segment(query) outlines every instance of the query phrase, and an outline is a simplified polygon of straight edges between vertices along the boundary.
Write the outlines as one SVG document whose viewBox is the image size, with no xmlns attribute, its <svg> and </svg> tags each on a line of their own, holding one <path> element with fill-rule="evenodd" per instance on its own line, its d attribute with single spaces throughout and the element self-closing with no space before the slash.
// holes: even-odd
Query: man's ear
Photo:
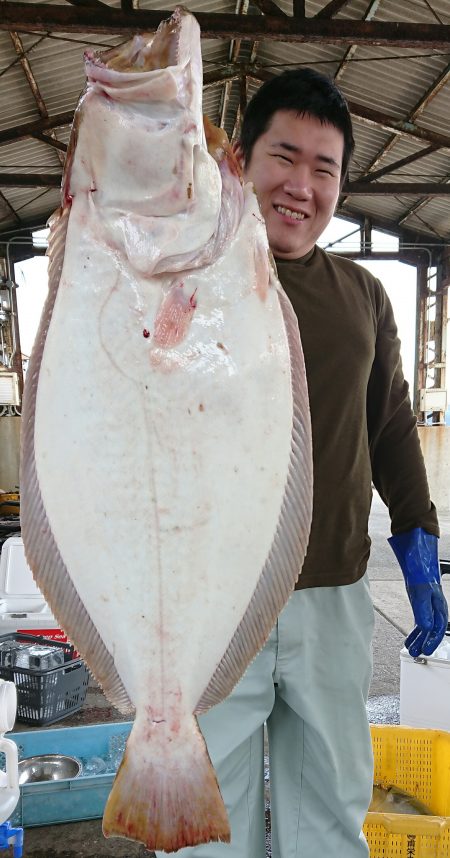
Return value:
<svg viewBox="0 0 450 858">
<path fill-rule="evenodd" d="M 244 163 L 244 159 L 242 147 L 240 142 L 238 140 L 232 144 L 232 150 L 237 160 L 242 171 L 244 171 L 245 164 Z"/>
</svg>

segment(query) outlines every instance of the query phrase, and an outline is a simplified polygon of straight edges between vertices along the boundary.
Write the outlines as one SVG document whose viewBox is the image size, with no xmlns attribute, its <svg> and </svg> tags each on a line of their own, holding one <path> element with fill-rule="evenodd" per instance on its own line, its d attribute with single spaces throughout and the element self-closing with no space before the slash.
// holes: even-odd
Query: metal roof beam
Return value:
<svg viewBox="0 0 450 858">
<path fill-rule="evenodd" d="M 408 122 L 414 122 L 423 112 L 428 106 L 432 100 L 448 82 L 450 78 L 450 65 L 448 65 L 417 103 L 410 113 L 407 119 Z M 372 171 L 376 168 L 381 161 L 390 151 L 398 140 L 398 136 L 394 135 L 385 144 L 379 151 L 369 166 L 366 170 L 365 177 L 373 176 Z"/>
<path fill-rule="evenodd" d="M 418 214 L 429 202 L 432 195 L 427 192 L 423 192 L 427 195 L 423 197 L 415 203 L 411 208 L 407 210 L 397 222 L 399 227 L 403 225 L 408 220 L 412 217 Z"/>
<path fill-rule="evenodd" d="M 412 48 L 428 48 L 448 50 L 450 39 L 450 25 L 402 22 L 366 21 L 343 19 L 336 20 L 257 15 L 239 16 L 227 13 L 197 13 L 196 17 L 201 28 L 203 38 L 231 39 L 235 38 L 260 39 L 299 43 L 385 45 Z M 168 10 L 136 10 L 132 12 L 112 7 L 79 7 L 33 3 L 2 1 L 1 8 L 0 30 L 31 30 L 39 32 L 134 34 L 138 31 L 151 31 L 156 29 L 160 22 L 168 17 Z"/>
<path fill-rule="evenodd" d="M 102 3 L 101 0 L 67 0 L 72 5 L 80 7 L 99 7 L 108 8 L 106 4 Z"/>
<path fill-rule="evenodd" d="M 338 81 L 353 58 L 357 50 L 357 45 L 350 45 L 340 63 L 339 67 L 336 72 L 334 78 L 336 82 Z M 373 18 L 379 6 L 380 0 L 370 0 L 368 7 L 367 7 L 362 20 L 369 21 Z"/>
<path fill-rule="evenodd" d="M 399 252 L 401 254 L 404 248 L 414 248 L 419 253 L 424 246 L 439 252 L 443 246 L 448 247 L 448 240 L 440 237 L 433 238 L 418 232 L 411 227 L 399 227 L 393 222 L 380 216 L 371 216 L 371 223 L 373 228 L 384 230 L 389 234 L 398 236 L 401 244 Z M 12 215 L 31 232 L 44 226 L 45 216 L 41 214 L 30 218 L 19 219 L 12 209 Z M 361 212 L 343 209 L 338 205 L 336 215 L 354 224 L 363 223 L 364 217 Z M 0 232 L 0 243 L 17 234 L 15 227 L 11 227 Z M 36 247 L 35 252 L 39 252 Z"/>
<path fill-rule="evenodd" d="M 418 201 L 398 220 L 398 225 L 401 226 L 410 218 L 418 214 L 419 211 L 427 205 L 433 195 L 428 194 Z M 450 179 L 447 177 L 447 181 Z"/>
<path fill-rule="evenodd" d="M 203 89 L 209 89 L 227 82 L 237 80 L 242 76 L 242 72 L 237 65 L 228 67 L 226 66 L 219 70 L 205 73 L 203 77 Z"/>
<path fill-rule="evenodd" d="M 248 96 L 248 79 L 246 75 L 242 75 L 240 79 L 240 101 L 236 113 L 230 140 L 232 145 L 238 140 L 240 133 L 243 115 L 247 106 Z M 252 44 L 250 56 L 250 64 L 254 64 L 256 57 L 259 44 L 256 40 Z"/>
<path fill-rule="evenodd" d="M 22 69 L 35 101 L 40 115 L 44 119 L 48 118 L 48 111 L 27 57 L 24 48 L 21 38 L 17 32 L 11 31 L 9 34 L 15 50 L 20 62 Z M 64 155 L 61 154 L 61 149 L 58 145 L 58 141 L 54 131 L 50 130 L 48 138 L 39 137 L 47 144 L 51 144 L 52 141 L 56 150 L 61 165 L 64 165 Z M 64 146 L 62 151 L 66 151 Z"/>
<path fill-rule="evenodd" d="M 54 136 L 52 132 L 52 136 L 47 135 L 43 133 L 37 133 L 37 132 L 32 135 L 32 137 L 39 140 L 63 153 L 67 153 L 68 145 L 60 141 Z M 61 162 L 64 166 L 65 158 L 63 155 Z"/>
<path fill-rule="evenodd" d="M 395 172 L 403 167 L 423 158 L 437 151 L 438 146 L 432 145 L 420 151 L 414 153 L 388 165 L 376 171 L 368 173 L 363 176 L 359 176 L 357 181 L 360 183 L 369 183 L 389 173 L 390 174 Z"/>
<path fill-rule="evenodd" d="M 413 122 L 402 119 L 397 120 L 393 117 L 355 102 L 348 102 L 349 108 L 352 115 L 357 118 L 365 124 L 378 126 L 397 135 L 401 134 L 416 139 L 421 140 L 434 145 L 439 148 L 450 148 L 450 137 L 438 133 L 418 126 Z"/>
<path fill-rule="evenodd" d="M 381 215 L 371 215 L 370 220 L 372 228 L 384 231 L 391 235 L 395 235 L 399 238 L 400 244 L 400 252 L 405 248 L 415 248 L 419 250 L 424 247 L 440 250 L 444 246 L 449 245 L 445 238 L 438 237 L 434 238 L 416 230 L 411 226 L 400 226 L 396 223 Z M 342 208 L 340 200 L 336 210 L 336 216 L 340 217 L 352 223 L 359 223 L 362 228 L 366 217 L 361 211 Z"/>
<path fill-rule="evenodd" d="M 416 105 L 412 111 L 410 118 L 413 121 L 417 119 L 424 111 L 428 107 L 430 103 L 448 82 L 450 78 L 450 64 L 445 69 L 432 84 Z"/>
<path fill-rule="evenodd" d="M 19 60 L 21 66 L 38 108 L 39 112 L 42 117 L 47 117 L 48 113 L 37 83 L 33 73 L 28 59 L 26 55 L 22 41 L 19 35 L 15 32 L 11 30 L 10 37 Z"/>
<path fill-rule="evenodd" d="M 15 173 L 0 173 L 0 187 L 60 187 L 62 178 L 60 174 L 54 174 L 32 173 L 27 174 L 23 173 L 19 174 Z"/>
<path fill-rule="evenodd" d="M 279 17 L 288 17 L 286 13 L 273 2 L 273 0 L 253 0 L 254 3 L 260 10 L 264 15 Z"/>
<path fill-rule="evenodd" d="M 393 117 L 350 101 L 349 106 L 352 116 L 370 125 L 376 125 L 397 135 L 401 134 L 416 139 L 423 141 L 438 148 L 445 148 L 450 149 L 450 138 L 435 132 L 420 127 L 411 122 L 403 120 L 397 120 Z M 53 128 L 71 125 L 73 118 L 73 112 L 68 112 L 29 123 L 24 124 L 0 131 L 0 145 L 31 136 Z M 273 73 L 268 72 L 255 66 L 246 66 L 237 64 L 222 71 L 208 73 L 205 77 L 205 86 L 210 87 L 228 80 L 240 78 L 243 72 L 259 82 L 273 77 Z"/>
<path fill-rule="evenodd" d="M 305 0 L 293 0 L 293 13 L 294 17 L 302 19 L 306 18 L 305 17 Z"/>
<path fill-rule="evenodd" d="M 364 259 L 368 261 L 400 261 L 411 265 L 415 265 L 419 263 L 425 252 L 419 248 L 417 251 L 413 250 L 383 251 L 374 251 L 370 250 L 366 251 L 345 251 L 337 249 L 331 251 L 336 255 L 351 259 Z"/>
<path fill-rule="evenodd" d="M 73 121 L 74 111 L 61 114 L 16 126 L 0 131 L 0 145 L 32 136 L 37 135 L 44 131 L 54 128 L 70 125 Z"/>
<path fill-rule="evenodd" d="M 21 220 L 19 216 L 2 192 L 0 190 L 0 224 L 2 220 L 4 220 L 2 212 L 2 208 L 8 212 L 14 219 L 17 225 L 21 225 Z M 5 216 L 8 217 L 8 215 Z"/>
<path fill-rule="evenodd" d="M 374 184 L 359 182 L 350 182 L 344 186 L 342 193 L 348 195 L 363 195 L 367 196 L 378 195 L 412 195 L 445 196 L 450 195 L 450 184 L 444 183 L 408 183 L 394 182 Z M 31 173 L 0 173 L 0 186 L 19 187 L 59 187 L 61 183 L 61 175 L 57 174 Z"/>
<path fill-rule="evenodd" d="M 427 182 L 394 182 L 372 183 L 360 182 L 356 181 L 345 184 L 342 193 L 348 195 L 394 195 L 398 196 L 407 195 L 412 195 L 445 196 L 450 194 L 450 184 Z"/>
<path fill-rule="evenodd" d="M 222 99 L 220 111 L 219 128 L 225 128 L 225 121 L 232 90 L 232 81 L 228 80 L 223 87 L 222 95 Z M 233 38 L 230 43 L 228 51 L 228 57 L 231 64 L 237 63 L 240 53 L 242 40 L 238 38 L 236 39 Z M 235 10 L 235 14 L 239 16 L 246 15 L 248 11 L 249 4 L 249 0 L 237 0 Z"/>
</svg>

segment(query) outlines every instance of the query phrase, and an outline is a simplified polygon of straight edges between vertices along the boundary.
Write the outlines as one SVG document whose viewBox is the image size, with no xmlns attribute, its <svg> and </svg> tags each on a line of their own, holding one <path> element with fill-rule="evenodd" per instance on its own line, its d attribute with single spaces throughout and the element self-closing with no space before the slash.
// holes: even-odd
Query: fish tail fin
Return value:
<svg viewBox="0 0 450 858">
<path fill-rule="evenodd" d="M 171 852 L 182 848 L 212 841 L 230 842 L 230 832 L 227 814 L 204 740 L 194 717 L 175 729 L 164 721 L 154 722 L 145 732 L 135 724 L 128 740 L 126 750 L 106 805 L 103 818 L 103 832 L 106 837 L 115 836 L 123 837 L 143 843 L 147 849 Z"/>
</svg>

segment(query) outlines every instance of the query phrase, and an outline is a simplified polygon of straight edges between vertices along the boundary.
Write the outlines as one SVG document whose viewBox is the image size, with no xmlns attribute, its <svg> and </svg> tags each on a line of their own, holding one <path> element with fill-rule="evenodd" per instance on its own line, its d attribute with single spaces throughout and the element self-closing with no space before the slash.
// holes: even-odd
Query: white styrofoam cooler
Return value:
<svg viewBox="0 0 450 858">
<path fill-rule="evenodd" d="M 450 731 L 450 659 L 439 656 L 450 644 L 450 638 L 446 637 L 441 645 L 432 656 L 422 657 L 418 659 L 413 659 L 404 647 L 400 652 L 400 724 L 406 726 Z"/>
<path fill-rule="evenodd" d="M 48 630 L 58 628 L 58 624 L 42 594 L 35 582 L 25 557 L 23 542 L 21 536 L 11 536 L 4 541 L 0 555 L 0 635 L 20 630 Z"/>
</svg>

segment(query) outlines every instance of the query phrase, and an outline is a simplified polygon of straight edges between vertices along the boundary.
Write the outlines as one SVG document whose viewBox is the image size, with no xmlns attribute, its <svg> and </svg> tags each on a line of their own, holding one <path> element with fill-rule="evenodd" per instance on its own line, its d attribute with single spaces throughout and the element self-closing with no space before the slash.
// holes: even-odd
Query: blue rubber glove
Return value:
<svg viewBox="0 0 450 858">
<path fill-rule="evenodd" d="M 438 538 L 421 528 L 416 528 L 410 531 L 396 535 L 388 539 L 402 570 L 408 595 L 413 611 L 416 625 L 405 641 L 405 645 L 412 657 L 417 657 L 422 654 L 431 655 L 442 640 L 447 627 L 448 617 L 448 606 L 442 590 L 438 554 Z"/>
</svg>

